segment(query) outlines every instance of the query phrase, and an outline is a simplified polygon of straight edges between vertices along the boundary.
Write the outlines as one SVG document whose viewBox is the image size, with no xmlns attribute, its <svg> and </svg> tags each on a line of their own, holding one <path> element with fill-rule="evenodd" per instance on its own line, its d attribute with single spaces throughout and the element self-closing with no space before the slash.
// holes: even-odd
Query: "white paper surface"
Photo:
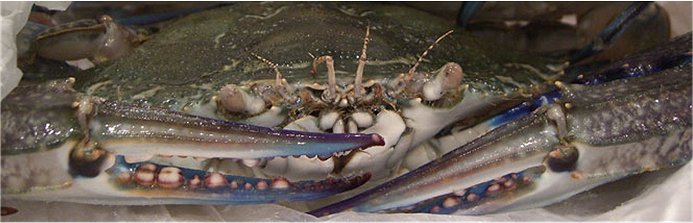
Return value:
<svg viewBox="0 0 693 223">
<path fill-rule="evenodd" d="M 11 200 L 2 200 L 2 205 L 19 209 L 18 213 L 0 218 L 4 221 L 327 221 L 490 221 L 573 221 L 577 220 L 638 221 L 691 221 L 693 210 L 691 193 L 692 167 L 690 163 L 678 169 L 648 174 L 608 185 L 576 196 L 566 201 L 544 208 L 480 216 L 467 216 L 420 214 L 374 214 L 346 212 L 320 218 L 316 218 L 293 209 L 275 204 L 238 206 L 229 205 L 211 206 L 172 205 L 138 206 L 125 206 L 93 205 L 57 202 L 46 202 Z M 2 98 L 14 87 L 21 77 L 21 73 L 16 67 L 16 50 L 14 38 L 25 22 L 31 7 L 31 2 L 0 2 L 2 30 L 0 67 Z M 68 4 L 64 2 L 49 2 L 47 7 L 62 9 L 66 8 Z"/>
</svg>

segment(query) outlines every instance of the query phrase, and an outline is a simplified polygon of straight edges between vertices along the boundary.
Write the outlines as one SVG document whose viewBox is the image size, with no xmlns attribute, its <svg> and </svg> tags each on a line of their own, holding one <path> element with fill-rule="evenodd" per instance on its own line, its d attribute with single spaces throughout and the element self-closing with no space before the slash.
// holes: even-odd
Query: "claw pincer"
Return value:
<svg viewBox="0 0 693 223">
<path fill-rule="evenodd" d="M 318 216 L 349 210 L 360 212 L 396 212 L 457 213 L 473 215 L 546 206 L 605 183 L 644 172 L 682 165 L 691 160 L 691 112 L 693 107 L 690 56 L 687 52 L 688 59 L 675 66 L 668 66 L 665 70 L 652 69 L 640 76 L 591 85 L 558 83 L 561 95 L 557 102 L 541 107 L 529 115 L 507 123 L 421 167 L 381 185 L 346 200 L 308 212 Z M 690 50 L 690 35 L 682 41 Z M 630 66 L 638 67 L 640 63 L 635 63 Z"/>
<path fill-rule="evenodd" d="M 40 84 L 28 84 L 13 91 L 2 103 L 2 182 L 3 196 L 47 200 L 63 200 L 87 203 L 103 203 L 103 199 L 110 199 L 115 204 L 133 204 L 168 203 L 189 204 L 218 203 L 258 203 L 285 200 L 301 200 L 322 197 L 354 188 L 366 182 L 371 177 L 368 173 L 348 178 L 290 182 L 280 176 L 268 179 L 239 176 L 228 173 L 184 167 L 183 163 L 205 163 L 211 159 L 260 160 L 291 156 L 312 156 L 329 157 L 349 150 L 360 149 L 383 144 L 382 138 L 376 134 L 325 134 L 273 129 L 195 116 L 153 107 L 106 100 L 81 94 L 72 89 L 74 78 Z"/>
</svg>

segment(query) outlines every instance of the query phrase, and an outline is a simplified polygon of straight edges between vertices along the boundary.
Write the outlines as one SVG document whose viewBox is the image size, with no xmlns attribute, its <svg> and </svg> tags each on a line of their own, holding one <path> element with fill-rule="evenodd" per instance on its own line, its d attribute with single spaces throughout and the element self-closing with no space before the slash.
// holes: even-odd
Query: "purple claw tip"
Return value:
<svg viewBox="0 0 693 223">
<path fill-rule="evenodd" d="M 378 134 L 374 133 L 370 135 L 372 136 L 371 137 L 373 141 L 375 144 L 375 145 L 379 146 L 383 146 L 385 143 L 383 137 Z"/>
</svg>

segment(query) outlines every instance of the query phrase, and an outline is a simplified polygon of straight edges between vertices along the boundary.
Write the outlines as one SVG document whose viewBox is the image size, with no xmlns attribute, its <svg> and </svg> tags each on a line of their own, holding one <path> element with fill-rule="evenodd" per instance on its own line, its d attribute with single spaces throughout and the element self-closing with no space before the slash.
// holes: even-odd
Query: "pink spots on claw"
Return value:
<svg viewBox="0 0 693 223">
<path fill-rule="evenodd" d="M 232 180 L 229 184 L 229 186 L 233 189 L 237 189 L 239 186 L 237 181 L 236 180 Z"/>
<path fill-rule="evenodd" d="M 450 208 L 458 205 L 460 202 L 459 198 L 453 197 L 448 197 L 443 201 L 442 206 L 445 208 Z"/>
<path fill-rule="evenodd" d="M 430 213 L 439 213 L 441 209 L 440 206 L 435 206 L 431 208 Z"/>
<path fill-rule="evenodd" d="M 256 183 L 256 188 L 259 190 L 264 190 L 268 188 L 269 186 L 267 182 L 260 180 L 262 181 L 258 181 L 257 185 Z"/>
<path fill-rule="evenodd" d="M 222 174 L 218 173 L 208 173 L 204 181 L 206 187 L 213 188 L 225 186 L 227 185 L 227 181 L 225 177 Z"/>
<path fill-rule="evenodd" d="M 160 171 L 157 178 L 157 183 L 160 187 L 168 189 L 174 189 L 179 187 L 183 184 L 185 180 L 182 173 L 180 169 L 175 167 L 165 167 L 160 170 Z"/>
<path fill-rule="evenodd" d="M 271 181 L 271 188 L 274 189 L 288 189 L 290 186 L 289 181 L 282 177 L 278 177 Z"/>
<path fill-rule="evenodd" d="M 120 183 L 126 183 L 130 182 L 132 178 L 132 174 L 128 171 L 123 171 L 125 172 L 120 172 L 116 177 L 117 181 Z"/>
<path fill-rule="evenodd" d="M 489 195 L 495 195 L 500 192 L 501 188 L 502 187 L 498 184 L 494 184 L 490 185 L 487 189 L 488 196 Z"/>
<path fill-rule="evenodd" d="M 503 182 L 503 186 L 504 186 L 506 190 L 511 191 L 515 189 L 516 189 L 516 184 L 514 180 L 509 180 L 504 183 Z"/>
<path fill-rule="evenodd" d="M 244 189 L 249 190 L 253 189 L 253 188 L 252 184 L 248 183 L 245 183 L 244 185 Z"/>
<path fill-rule="evenodd" d="M 529 176 L 523 176 L 522 178 L 522 182 L 525 184 L 530 182 L 531 180 Z"/>
<path fill-rule="evenodd" d="M 189 180 L 188 185 L 190 189 L 197 189 L 202 187 L 202 181 L 198 175 L 196 175 L 192 178 L 194 179 Z"/>
<path fill-rule="evenodd" d="M 475 202 L 479 200 L 480 198 L 479 196 L 473 193 L 469 193 L 469 194 L 466 199 L 469 202 Z"/>
<path fill-rule="evenodd" d="M 459 196 L 464 196 L 465 193 L 466 195 L 467 190 L 465 189 L 461 189 L 463 190 L 456 190 L 452 193 L 454 193 L 454 195 Z"/>
<path fill-rule="evenodd" d="M 332 185 L 336 183 L 337 181 L 337 180 L 331 177 L 328 177 L 324 182 L 327 184 Z"/>
<path fill-rule="evenodd" d="M 135 177 L 134 177 L 137 184 L 144 186 L 150 186 L 155 183 L 154 182 L 156 177 L 156 167 L 155 165 L 150 163 L 146 163 L 138 167 L 136 171 L 135 172 Z"/>
</svg>

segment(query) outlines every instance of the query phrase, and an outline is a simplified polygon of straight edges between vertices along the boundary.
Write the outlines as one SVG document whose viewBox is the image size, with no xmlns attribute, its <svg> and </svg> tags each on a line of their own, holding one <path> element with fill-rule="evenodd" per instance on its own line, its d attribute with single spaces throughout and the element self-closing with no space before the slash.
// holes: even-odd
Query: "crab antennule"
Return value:
<svg viewBox="0 0 693 223">
<path fill-rule="evenodd" d="M 268 64 L 275 72 L 275 85 L 276 87 L 280 87 L 282 86 L 282 82 L 283 76 L 279 70 L 278 67 L 278 65 L 272 62 L 267 59 L 260 56 L 254 53 L 250 52 L 251 55 L 260 60 Z"/>
<path fill-rule="evenodd" d="M 448 31 L 436 39 L 436 41 L 429 46 L 419 57 L 417 61 L 408 72 L 409 76 L 410 75 L 414 74 L 415 71 L 418 66 L 423 60 L 423 58 L 427 55 L 429 51 L 433 49 L 441 40 L 454 32 L 454 30 L 450 30 Z"/>
<path fill-rule="evenodd" d="M 286 130 L 279 130 L 189 115 L 156 108 L 122 104 L 111 102 L 105 102 L 99 106 L 98 111 L 92 120 L 90 128 L 92 140 L 96 140 L 101 148 L 124 154 L 167 154 L 214 157 L 257 158 L 298 155 L 328 155 L 342 151 L 369 147 L 383 144 L 382 137 L 376 134 L 331 134 L 309 133 Z"/>
<path fill-rule="evenodd" d="M 567 97 L 565 101 L 573 105 L 569 108 L 562 108 L 564 117 L 557 119 L 550 109 L 540 109 L 533 114 L 501 126 L 487 134 L 413 171 L 349 199 L 309 212 L 319 216 L 349 209 L 360 212 L 395 211 L 446 213 L 459 210 L 464 214 L 479 214 L 544 206 L 561 200 L 604 183 L 639 173 L 685 164 L 691 159 L 691 88 L 690 65 L 685 65 L 652 75 L 610 82 L 602 85 L 572 87 L 571 92 L 586 93 L 596 91 L 610 96 L 602 101 Z M 565 122 L 567 135 L 563 137 L 559 131 L 558 122 Z M 644 112 L 651 109 L 661 109 L 668 112 L 655 114 Z M 618 115 L 618 119 L 609 118 Z"/>
<path fill-rule="evenodd" d="M 354 86 L 354 95 L 357 99 L 361 96 L 361 92 L 363 75 L 365 65 L 367 61 L 367 47 L 369 39 L 369 32 L 370 28 L 371 27 L 367 26 L 366 33 L 364 38 L 364 42 L 360 57 L 359 56 L 358 66 L 356 72 L 356 74 Z"/>
<path fill-rule="evenodd" d="M 327 68 L 328 82 L 328 92 L 327 99 L 334 99 L 332 98 L 336 96 L 336 75 L 334 67 L 334 62 L 332 57 L 327 55 L 326 55 L 315 58 L 313 62 L 313 73 L 317 73 L 317 65 L 321 64 L 321 63 L 325 62 Z"/>
<path fill-rule="evenodd" d="M 278 68 L 278 64 L 271 62 L 271 61 L 256 54 L 251 52 L 249 52 L 251 55 L 260 60 L 266 63 L 271 67 L 272 67 L 275 72 L 275 85 L 276 89 L 275 89 L 282 97 L 283 98 L 287 100 L 292 101 L 292 97 L 287 94 L 284 84 L 285 80 L 284 81 L 283 76 Z"/>
</svg>

